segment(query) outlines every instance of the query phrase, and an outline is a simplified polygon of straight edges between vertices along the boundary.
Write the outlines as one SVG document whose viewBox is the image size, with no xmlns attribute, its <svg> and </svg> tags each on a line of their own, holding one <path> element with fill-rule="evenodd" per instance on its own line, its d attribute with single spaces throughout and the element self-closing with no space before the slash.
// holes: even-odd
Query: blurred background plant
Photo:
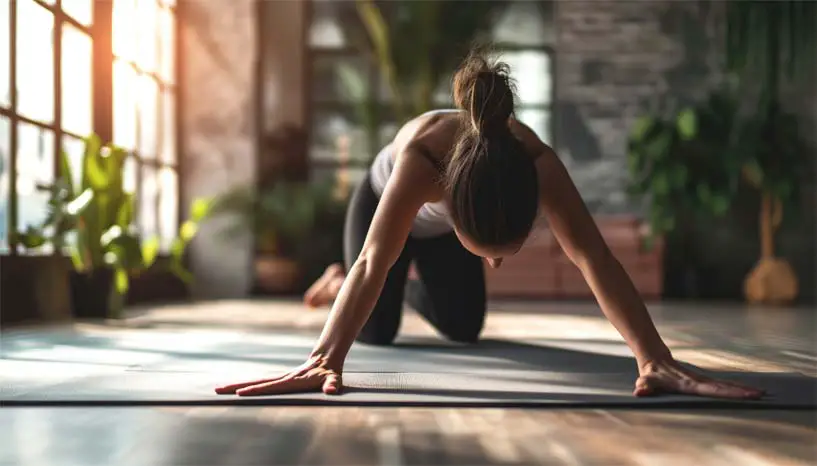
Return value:
<svg viewBox="0 0 817 466">
<path fill-rule="evenodd" d="M 60 252 L 67 252 L 73 266 L 73 271 L 70 276 L 73 312 L 79 317 L 120 317 L 129 288 L 130 276 L 141 273 L 153 265 L 159 252 L 159 240 L 153 238 L 143 242 L 134 225 L 134 195 L 124 190 L 123 171 L 128 153 L 115 145 L 103 144 L 98 135 L 92 134 L 84 139 L 84 151 L 79 182 L 76 186 L 68 156 L 64 151 L 60 156 L 60 175 L 53 184 L 37 186 L 39 190 L 49 192 L 47 217 L 40 225 L 30 225 L 25 231 L 16 233 L 16 241 L 25 248 L 30 250 L 48 247 Z M 172 242 L 170 270 L 188 283 L 192 277 L 183 264 L 184 250 L 209 212 L 209 203 L 204 199 L 193 203 L 192 217 L 181 226 L 179 236 Z"/>
<path fill-rule="evenodd" d="M 320 219 L 330 216 L 342 208 L 343 202 L 334 198 L 334 184 L 279 180 L 267 187 L 237 186 L 224 192 L 213 199 L 209 213 L 211 217 L 225 216 L 231 220 L 218 233 L 227 241 L 237 238 L 249 231 L 255 236 L 256 252 L 255 268 L 260 287 L 271 292 L 291 292 L 300 284 L 305 259 L 316 247 L 309 239 L 314 233 Z"/>
<path fill-rule="evenodd" d="M 817 57 L 817 3 L 782 1 L 778 2 L 727 2 L 726 54 L 727 58 L 726 78 L 723 85 L 698 104 L 679 110 L 670 100 L 661 110 L 638 118 L 632 128 L 628 144 L 628 165 L 632 180 L 629 193 L 647 201 L 648 243 L 675 232 L 682 251 L 692 251 L 693 232 L 701 223 L 723 216 L 746 191 L 747 186 L 759 194 L 761 260 L 744 283 L 745 298 L 753 302 L 790 302 L 797 296 L 797 278 L 786 260 L 775 257 L 774 238 L 785 212 L 797 213 L 803 183 L 808 182 L 805 175 L 812 172 L 813 150 L 806 141 L 795 116 L 784 111 L 780 99 L 783 84 L 813 78 Z M 699 258 L 687 257 L 687 263 L 694 267 Z"/>
<path fill-rule="evenodd" d="M 404 122 L 412 117 L 435 108 L 433 97 L 441 83 L 448 78 L 466 56 L 476 41 L 486 38 L 499 15 L 509 2 L 493 0 L 469 2 L 466 8 L 461 2 L 450 0 L 401 2 L 369 0 L 356 0 L 357 11 L 367 33 L 369 48 L 392 98 L 393 110 L 398 122 Z"/>
</svg>

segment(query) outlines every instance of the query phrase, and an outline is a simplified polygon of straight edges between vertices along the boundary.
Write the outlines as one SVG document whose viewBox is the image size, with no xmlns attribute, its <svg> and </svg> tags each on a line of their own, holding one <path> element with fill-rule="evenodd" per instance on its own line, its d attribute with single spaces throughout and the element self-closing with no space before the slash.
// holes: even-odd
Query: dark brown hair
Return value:
<svg viewBox="0 0 817 466">
<path fill-rule="evenodd" d="M 452 206 L 451 212 L 455 227 L 478 244 L 491 247 L 504 246 L 523 240 L 529 234 L 538 212 L 538 183 L 533 158 L 527 153 L 522 143 L 510 132 L 509 119 L 514 113 L 514 90 L 507 63 L 490 63 L 482 50 L 475 50 L 464 62 L 454 76 L 453 83 L 454 99 L 458 108 L 464 110 L 460 134 L 447 166 L 445 182 Z"/>
</svg>

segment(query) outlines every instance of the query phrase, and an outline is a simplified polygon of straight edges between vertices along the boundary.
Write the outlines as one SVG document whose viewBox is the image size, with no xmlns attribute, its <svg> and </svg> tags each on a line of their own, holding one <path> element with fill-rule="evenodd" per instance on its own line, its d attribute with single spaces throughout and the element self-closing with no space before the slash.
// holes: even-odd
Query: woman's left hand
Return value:
<svg viewBox="0 0 817 466">
<path fill-rule="evenodd" d="M 765 391 L 745 386 L 732 382 L 712 379 L 684 368 L 673 359 L 664 361 L 648 362 L 639 367 L 640 376 L 635 383 L 634 396 L 649 396 L 664 393 L 672 393 L 692 395 L 707 397 L 734 399 L 759 399 L 765 395 Z"/>
</svg>

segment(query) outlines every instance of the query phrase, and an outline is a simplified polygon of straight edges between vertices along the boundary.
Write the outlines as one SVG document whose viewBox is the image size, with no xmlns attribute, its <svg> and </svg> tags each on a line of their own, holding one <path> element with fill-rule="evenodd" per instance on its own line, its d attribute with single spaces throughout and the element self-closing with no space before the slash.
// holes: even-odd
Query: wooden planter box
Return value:
<svg viewBox="0 0 817 466">
<path fill-rule="evenodd" d="M 550 231 L 546 229 L 537 230 L 518 254 L 505 259 L 500 269 L 492 269 L 486 263 L 486 277 L 489 298 L 526 299 L 560 299 L 593 300 L 593 295 L 580 271 L 566 256 Z M 642 251 L 640 227 L 637 219 L 629 216 L 596 217 L 597 224 L 610 249 L 626 270 L 644 300 L 659 300 L 663 290 L 663 242 L 658 241 L 652 251 Z M 416 277 L 417 273 L 412 270 L 411 276 Z"/>
</svg>

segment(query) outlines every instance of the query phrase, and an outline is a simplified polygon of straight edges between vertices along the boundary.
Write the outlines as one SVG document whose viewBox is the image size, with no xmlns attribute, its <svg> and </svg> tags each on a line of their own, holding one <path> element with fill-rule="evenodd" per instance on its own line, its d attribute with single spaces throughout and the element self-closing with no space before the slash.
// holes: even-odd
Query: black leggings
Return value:
<svg viewBox="0 0 817 466">
<path fill-rule="evenodd" d="M 360 342 L 378 345 L 388 345 L 394 341 L 400 325 L 404 299 L 446 338 L 456 342 L 473 343 L 477 341 L 483 327 L 486 310 L 485 276 L 482 260 L 464 248 L 453 232 L 436 237 L 420 239 L 409 237 L 400 256 L 390 270 L 379 298 L 368 320 L 357 338 Z M 346 271 L 350 268 L 359 255 L 379 201 L 367 175 L 352 195 L 345 222 L 344 241 L 344 252 Z M 421 280 L 407 283 L 409 266 L 413 259 Z"/>
</svg>

